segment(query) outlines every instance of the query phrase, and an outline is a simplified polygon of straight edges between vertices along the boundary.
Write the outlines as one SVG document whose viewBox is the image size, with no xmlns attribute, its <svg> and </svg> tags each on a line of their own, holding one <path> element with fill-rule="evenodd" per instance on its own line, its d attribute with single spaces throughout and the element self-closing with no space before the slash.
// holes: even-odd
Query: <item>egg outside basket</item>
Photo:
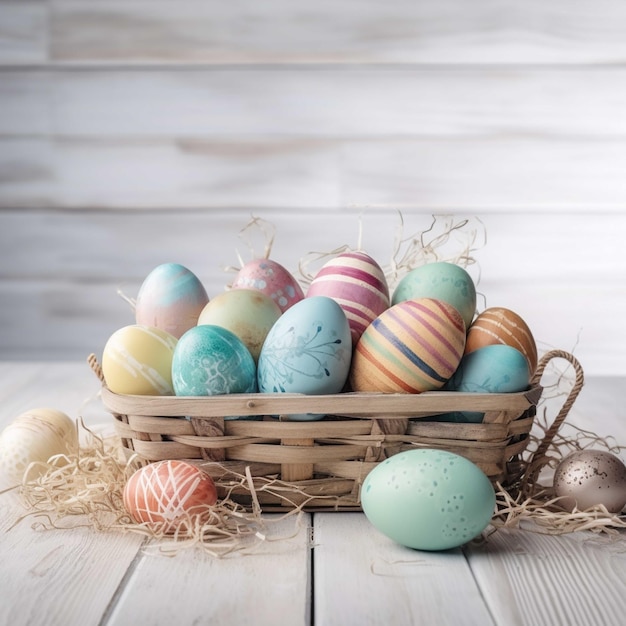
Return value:
<svg viewBox="0 0 626 626">
<path fill-rule="evenodd" d="M 307 510 L 360 510 L 360 487 L 367 473 L 389 456 L 413 448 L 438 448 L 460 454 L 477 464 L 493 482 L 508 485 L 521 482 L 530 469 L 535 473 L 542 463 L 522 460 L 522 453 L 526 450 L 542 390 L 540 380 L 547 363 L 555 356 L 569 360 L 577 370 L 576 384 L 533 458 L 542 450 L 543 454 L 582 386 L 582 370 L 572 355 L 561 351 L 550 351 L 541 358 L 529 390 L 519 393 L 487 394 L 435 391 L 418 394 L 347 393 L 318 396 L 291 394 L 237 394 L 207 397 L 135 396 L 115 394 L 107 388 L 95 356 L 91 354 L 88 362 L 103 384 L 101 395 L 104 406 L 113 415 L 117 432 L 124 448 L 145 463 L 169 459 L 185 459 L 199 465 L 214 477 L 220 497 L 227 496 L 246 505 L 254 504 L 267 511 L 298 507 Z M 484 411 L 483 423 L 456 423 L 429 421 L 423 418 L 452 411 Z M 290 421 L 282 416 L 302 413 L 318 413 L 328 415 L 322 421 Z M 258 419 L 226 419 L 230 416 L 250 416 Z"/>
</svg>

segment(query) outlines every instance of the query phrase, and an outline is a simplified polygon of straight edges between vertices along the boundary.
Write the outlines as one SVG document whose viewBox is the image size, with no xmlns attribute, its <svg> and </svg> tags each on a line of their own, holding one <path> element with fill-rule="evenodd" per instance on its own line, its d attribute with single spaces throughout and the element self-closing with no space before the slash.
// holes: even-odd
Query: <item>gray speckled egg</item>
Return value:
<svg viewBox="0 0 626 626">
<path fill-rule="evenodd" d="M 554 480 L 554 495 L 563 498 L 557 503 L 563 508 L 571 512 L 576 507 L 580 511 L 602 504 L 612 513 L 620 513 L 626 504 L 626 466 L 618 457 L 608 451 L 592 450 L 581 450 L 570 454 L 562 460 L 555 471 Z"/>
</svg>

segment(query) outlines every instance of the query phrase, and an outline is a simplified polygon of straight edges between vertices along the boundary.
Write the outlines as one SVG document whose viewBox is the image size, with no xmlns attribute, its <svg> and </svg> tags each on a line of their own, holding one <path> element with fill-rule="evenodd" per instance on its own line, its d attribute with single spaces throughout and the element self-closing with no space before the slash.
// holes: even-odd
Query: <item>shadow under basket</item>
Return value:
<svg viewBox="0 0 626 626">
<path fill-rule="evenodd" d="M 188 460 L 201 467 L 215 479 L 219 495 L 267 511 L 300 508 L 307 510 L 360 510 L 360 488 L 365 477 L 377 464 L 394 454 L 416 448 L 444 449 L 462 455 L 480 467 L 492 482 L 505 486 L 520 483 L 533 461 L 523 460 L 542 391 L 540 380 L 546 365 L 553 357 L 568 359 L 577 369 L 577 383 L 551 428 L 553 437 L 582 385 L 582 370 L 572 355 L 561 351 L 550 351 L 541 359 L 528 391 L 490 394 L 435 391 L 418 394 L 349 393 L 315 396 L 296 394 L 238 394 L 204 397 L 117 395 L 107 388 L 99 365 L 92 354 L 88 362 L 103 384 L 101 395 L 104 406 L 113 415 L 117 432 L 125 449 L 144 463 L 176 459 Z M 485 413 L 482 423 L 439 422 L 428 418 L 455 410 Z M 324 418 L 317 421 L 291 421 L 287 416 L 305 413 L 324 414 Z"/>
</svg>

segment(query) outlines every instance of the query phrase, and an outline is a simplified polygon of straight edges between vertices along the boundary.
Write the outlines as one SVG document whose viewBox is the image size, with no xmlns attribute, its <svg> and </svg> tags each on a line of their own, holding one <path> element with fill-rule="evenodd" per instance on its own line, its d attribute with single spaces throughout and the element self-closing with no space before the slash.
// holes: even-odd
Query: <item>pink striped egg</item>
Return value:
<svg viewBox="0 0 626 626">
<path fill-rule="evenodd" d="M 406 300 L 390 307 L 374 320 L 361 336 L 353 356 L 350 380 L 353 390 L 396 393 L 418 393 L 441 388 L 453 374 L 461 361 L 465 345 L 466 330 L 465 323 L 457 309 L 444 301 L 428 298 Z"/>
<path fill-rule="evenodd" d="M 358 251 L 341 253 L 329 261 L 320 269 L 309 286 L 306 297 L 325 296 L 334 299 L 344 311 L 349 323 L 353 345 L 355 345 L 369 324 L 385 310 L 389 307 L 389 291 L 385 276 L 379 264 L 368 254 Z"/>
</svg>

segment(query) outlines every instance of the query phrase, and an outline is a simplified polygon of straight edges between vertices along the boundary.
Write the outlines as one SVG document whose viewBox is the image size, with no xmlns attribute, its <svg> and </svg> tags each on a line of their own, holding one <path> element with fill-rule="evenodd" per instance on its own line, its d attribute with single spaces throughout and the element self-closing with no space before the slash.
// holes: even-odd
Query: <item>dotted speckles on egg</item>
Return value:
<svg viewBox="0 0 626 626">
<path fill-rule="evenodd" d="M 489 480 L 479 467 L 463 457 L 447 451 L 430 449 L 415 449 L 397 454 L 376 466 L 365 479 L 361 495 L 363 509 L 370 522 L 381 532 L 396 542 L 411 548 L 426 550 L 444 550 L 460 546 L 480 534 L 489 523 L 495 507 L 495 493 Z"/>
</svg>

